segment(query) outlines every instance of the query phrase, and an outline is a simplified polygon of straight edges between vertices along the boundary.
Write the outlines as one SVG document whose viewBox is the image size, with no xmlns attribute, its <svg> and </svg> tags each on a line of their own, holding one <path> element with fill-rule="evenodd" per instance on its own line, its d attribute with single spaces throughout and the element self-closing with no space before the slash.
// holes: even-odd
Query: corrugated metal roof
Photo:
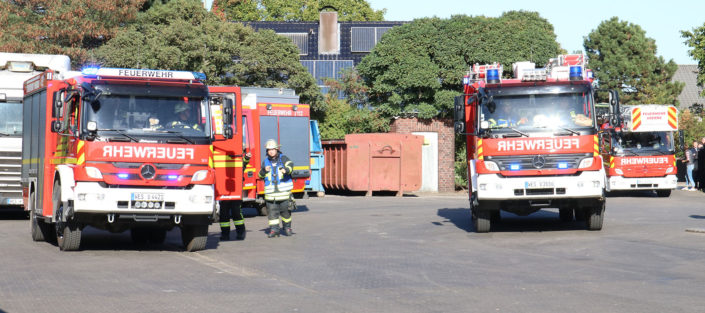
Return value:
<svg viewBox="0 0 705 313">
<path fill-rule="evenodd" d="M 697 86 L 697 80 L 698 66 L 693 64 L 694 65 L 678 65 L 678 68 L 671 81 L 677 81 L 685 83 L 685 85 L 681 93 L 678 98 L 681 108 L 689 108 L 693 103 L 705 104 L 705 98 L 699 94 L 703 91 L 703 87 Z"/>
</svg>

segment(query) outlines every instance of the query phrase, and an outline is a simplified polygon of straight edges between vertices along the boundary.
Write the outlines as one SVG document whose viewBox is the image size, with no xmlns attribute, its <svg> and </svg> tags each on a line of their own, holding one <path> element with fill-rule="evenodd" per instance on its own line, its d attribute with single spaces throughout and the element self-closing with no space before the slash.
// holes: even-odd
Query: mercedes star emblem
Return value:
<svg viewBox="0 0 705 313">
<path fill-rule="evenodd" d="M 146 164 L 141 167 L 140 171 L 141 177 L 148 180 L 154 178 L 156 172 L 155 167 L 149 164 Z"/>
<path fill-rule="evenodd" d="M 532 163 L 534 167 L 539 169 L 544 167 L 546 163 L 546 162 L 545 158 L 541 155 L 537 155 L 533 157 Z"/>
</svg>

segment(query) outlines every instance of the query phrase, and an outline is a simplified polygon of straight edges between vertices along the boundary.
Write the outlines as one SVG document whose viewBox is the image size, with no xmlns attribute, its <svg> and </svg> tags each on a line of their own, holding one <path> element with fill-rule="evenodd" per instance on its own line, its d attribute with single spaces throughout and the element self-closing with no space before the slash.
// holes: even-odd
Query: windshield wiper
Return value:
<svg viewBox="0 0 705 313">
<path fill-rule="evenodd" d="M 521 135 L 522 136 L 531 137 L 528 134 L 521 131 L 515 128 L 511 127 L 507 128 Z"/>
<path fill-rule="evenodd" d="M 192 140 L 183 135 L 183 133 L 178 131 L 162 130 L 150 130 L 154 132 L 165 133 L 174 134 L 178 136 L 180 138 L 191 144 L 195 144 L 196 143 Z M 173 141 L 170 143 L 182 143 L 180 142 L 173 142 Z M 169 143 L 169 142 L 167 139 L 167 143 Z"/>
<path fill-rule="evenodd" d="M 6 133 L 2 132 L 0 132 L 0 136 L 4 137 L 7 136 L 12 136 L 13 134 Z"/>
<path fill-rule="evenodd" d="M 566 127 L 558 126 L 557 127 L 559 128 L 566 131 L 570 132 L 572 134 L 580 135 L 580 132 Z"/>
<path fill-rule="evenodd" d="M 132 137 L 126 133 L 126 131 L 122 129 L 99 129 L 95 131 L 111 131 L 116 132 L 121 135 L 127 138 L 132 141 L 137 142 L 139 141 L 136 138 Z M 117 139 L 116 137 L 115 139 Z"/>
</svg>

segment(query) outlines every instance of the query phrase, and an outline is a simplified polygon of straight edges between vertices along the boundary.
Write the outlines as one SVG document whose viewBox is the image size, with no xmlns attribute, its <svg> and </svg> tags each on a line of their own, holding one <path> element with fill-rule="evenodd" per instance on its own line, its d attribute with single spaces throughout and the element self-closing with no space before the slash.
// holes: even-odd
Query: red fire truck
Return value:
<svg viewBox="0 0 705 313">
<path fill-rule="evenodd" d="M 477 232 L 489 232 L 492 223 L 500 220 L 500 209 L 522 216 L 547 208 L 558 208 L 561 220 L 585 219 L 589 230 L 601 230 L 605 206 L 604 187 L 605 175 L 599 150 L 593 97 L 592 72 L 586 68 L 585 55 L 562 55 L 549 61 L 545 68 L 536 68 L 532 62 L 520 62 L 513 65 L 514 78 L 502 79 L 503 68 L 500 64 L 474 65 L 464 79 L 464 95 L 455 98 L 455 131 L 466 135 L 469 193 L 473 224 Z"/>
<path fill-rule="evenodd" d="M 309 136 L 310 118 L 310 110 L 309 105 L 299 103 L 299 97 L 290 89 L 242 87 L 243 127 L 244 145 L 252 154 L 252 158 L 245 170 L 244 185 L 245 195 L 243 201 L 252 206 L 258 208 L 260 215 L 266 215 L 266 208 L 263 204 L 264 183 L 257 175 L 266 152 L 264 149 L 265 143 L 268 139 L 275 139 L 281 145 L 283 153 L 294 163 L 294 170 L 292 174 L 294 185 L 292 193 L 303 193 L 305 189 L 305 182 L 310 176 Z"/>
<path fill-rule="evenodd" d="M 25 82 L 24 89 L 22 188 L 25 206 L 30 212 L 32 238 L 36 241 L 56 241 L 61 250 L 76 250 L 80 248 L 81 232 L 85 225 L 120 233 L 130 228 L 133 241 L 162 243 L 169 229 L 180 226 L 182 241 L 187 251 L 205 249 L 208 227 L 215 213 L 212 131 L 207 88 L 203 83 L 206 75 L 191 72 L 136 69 L 87 68 L 74 77 L 63 77 L 49 70 Z M 226 113 L 222 128 L 231 128 Z"/>
<path fill-rule="evenodd" d="M 618 122 L 621 127 L 603 129 L 600 134 L 605 168 L 607 178 L 606 191 L 629 190 L 653 190 L 661 197 L 669 197 L 672 189 L 677 187 L 674 133 L 678 128 L 678 113 L 676 107 L 671 105 L 626 105 L 618 108 L 619 116 Z"/>
</svg>

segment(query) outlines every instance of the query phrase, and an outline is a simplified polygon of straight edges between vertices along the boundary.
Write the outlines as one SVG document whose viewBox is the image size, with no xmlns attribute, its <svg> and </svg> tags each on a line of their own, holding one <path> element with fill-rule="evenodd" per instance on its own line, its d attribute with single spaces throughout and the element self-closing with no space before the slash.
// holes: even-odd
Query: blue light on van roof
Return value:
<svg viewBox="0 0 705 313">
<path fill-rule="evenodd" d="M 85 67 L 87 68 L 83 68 L 81 72 L 82 72 L 83 75 L 92 76 L 98 75 L 99 67 Z"/>
<path fill-rule="evenodd" d="M 207 77 L 204 73 L 200 72 L 193 72 L 194 77 L 199 80 L 204 81 L 208 78 Z"/>
</svg>

